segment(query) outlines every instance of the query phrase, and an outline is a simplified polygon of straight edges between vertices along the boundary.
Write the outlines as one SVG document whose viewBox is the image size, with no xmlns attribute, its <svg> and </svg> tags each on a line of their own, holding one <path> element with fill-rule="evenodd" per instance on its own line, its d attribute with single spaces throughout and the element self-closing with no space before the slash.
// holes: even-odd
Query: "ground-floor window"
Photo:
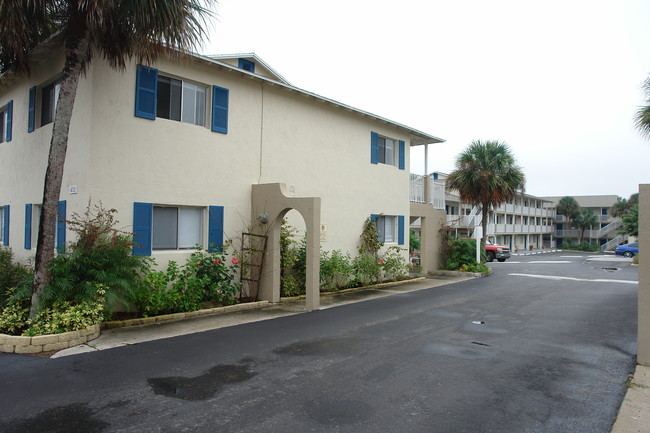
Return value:
<svg viewBox="0 0 650 433">
<path fill-rule="evenodd" d="M 191 207 L 153 206 L 153 211 L 152 232 L 153 242 L 152 246 L 154 250 L 185 249 L 189 249 L 193 248 L 197 245 L 202 246 L 203 208 Z"/>
</svg>

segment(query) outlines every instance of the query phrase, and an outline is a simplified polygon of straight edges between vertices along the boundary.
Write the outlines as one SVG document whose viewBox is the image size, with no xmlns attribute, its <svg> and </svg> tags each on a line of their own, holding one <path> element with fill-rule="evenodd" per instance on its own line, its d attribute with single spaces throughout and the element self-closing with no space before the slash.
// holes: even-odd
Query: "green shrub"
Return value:
<svg viewBox="0 0 650 433">
<path fill-rule="evenodd" d="M 382 268 L 379 259 L 371 255 L 361 255 L 353 258 L 354 276 L 354 281 L 355 285 L 360 286 L 376 283 L 381 280 L 382 272 Z"/>
<path fill-rule="evenodd" d="M 105 307 L 105 291 L 103 286 L 99 285 L 96 288 L 96 294 L 94 298 L 75 303 L 67 301 L 56 301 L 50 306 L 40 311 L 38 315 L 30 322 L 30 326 L 22 335 L 31 336 L 60 333 L 84 329 L 99 323 L 104 319 Z"/>
<path fill-rule="evenodd" d="M 13 289 L 18 286 L 25 286 L 30 287 L 33 279 L 33 273 L 31 269 L 13 261 L 13 254 L 10 248 L 0 246 L 0 310 L 9 303 L 10 296 L 14 294 Z M 31 293 L 31 289 L 28 291 Z"/>
<path fill-rule="evenodd" d="M 0 332 L 12 335 L 19 335 L 32 336 L 50 334 L 54 334 L 83 329 L 101 322 L 104 318 L 105 308 L 105 287 L 98 284 L 95 288 L 95 295 L 91 298 L 79 303 L 75 303 L 68 301 L 56 301 L 51 305 L 41 310 L 33 320 L 28 320 L 29 312 L 29 302 L 23 299 L 9 304 L 0 315 Z"/>
<path fill-rule="evenodd" d="M 306 238 L 303 238 L 300 246 L 296 245 L 294 238 L 298 232 L 296 228 L 288 224 L 285 218 L 281 225 L 280 248 L 281 260 L 281 296 L 285 297 L 296 296 L 305 294 L 305 284 L 306 248 Z"/>
<path fill-rule="evenodd" d="M 396 246 L 390 246 L 380 260 L 383 270 L 384 279 L 393 281 L 405 278 L 408 274 L 409 265 L 407 260 L 403 257 L 402 252 L 406 250 Z"/>
<path fill-rule="evenodd" d="M 447 239 L 446 252 L 446 259 L 444 262 L 444 269 L 451 270 L 460 270 L 461 267 L 466 266 L 466 268 L 473 267 L 476 263 L 476 239 L 460 238 L 457 239 L 451 237 Z"/>
<path fill-rule="evenodd" d="M 354 270 L 351 257 L 348 253 L 344 254 L 339 250 L 335 250 L 330 253 L 326 251 L 321 251 L 320 258 L 320 290 L 327 291 L 339 290 L 348 286 L 351 281 Z"/>
<path fill-rule="evenodd" d="M 15 302 L 7 305 L 0 313 L 0 333 L 12 335 L 19 335 L 28 327 L 29 305 L 28 303 L 20 302 Z"/>
<path fill-rule="evenodd" d="M 570 250 L 586 252 L 596 252 L 600 251 L 600 245 L 597 243 L 584 242 L 580 243 L 575 243 L 569 240 L 562 244 L 561 249 L 566 250 Z"/>
<path fill-rule="evenodd" d="M 77 239 L 64 253 L 56 256 L 50 267 L 52 281 L 44 289 L 39 300 L 39 309 L 46 308 L 58 302 L 60 306 L 63 302 L 82 303 L 95 299 L 97 286 L 100 285 L 105 288 L 105 298 L 109 312 L 119 303 L 130 307 L 134 297 L 134 288 L 138 286 L 141 272 L 146 268 L 146 257 L 132 255 L 133 240 L 132 234 L 123 232 L 114 228 L 117 223 L 114 216 L 117 211 L 113 209 L 107 210 L 96 204 L 92 210 L 90 204 L 83 215 L 74 214 L 68 222 L 69 229 L 77 234 Z"/>
<path fill-rule="evenodd" d="M 241 283 L 236 280 L 239 267 L 238 259 L 233 258 L 228 261 L 224 252 L 211 252 L 203 250 L 197 247 L 197 251 L 190 256 L 185 264 L 181 268 L 174 260 L 168 263 L 166 271 L 156 270 L 154 261 L 150 259 L 147 267 L 142 274 L 142 282 L 137 286 L 134 301 L 138 311 L 146 317 L 156 315 L 199 310 L 203 302 L 209 301 L 228 305 L 238 302 L 236 296 L 241 288 Z"/>
</svg>

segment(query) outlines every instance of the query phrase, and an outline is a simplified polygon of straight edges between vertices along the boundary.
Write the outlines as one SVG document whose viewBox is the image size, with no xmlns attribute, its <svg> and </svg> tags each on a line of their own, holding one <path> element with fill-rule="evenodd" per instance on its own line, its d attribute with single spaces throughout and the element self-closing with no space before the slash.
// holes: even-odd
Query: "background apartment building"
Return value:
<svg viewBox="0 0 650 433">
<path fill-rule="evenodd" d="M 619 234 L 622 226 L 622 222 L 620 218 L 610 216 L 610 208 L 617 202 L 618 197 L 615 195 L 591 195 L 589 196 L 572 196 L 578 203 L 580 208 L 592 210 L 598 216 L 598 225 L 584 231 L 583 237 L 583 241 L 588 242 L 596 242 L 600 245 L 601 251 L 605 251 L 614 249 L 616 245 L 622 243 L 627 240 L 627 235 Z M 566 216 L 562 215 L 556 215 L 555 220 L 555 235 L 558 247 L 570 240 L 577 242 L 580 236 L 580 230 L 570 226 Z M 543 197 L 543 199 L 551 202 L 555 207 L 562 197 L 552 197 Z"/>
</svg>

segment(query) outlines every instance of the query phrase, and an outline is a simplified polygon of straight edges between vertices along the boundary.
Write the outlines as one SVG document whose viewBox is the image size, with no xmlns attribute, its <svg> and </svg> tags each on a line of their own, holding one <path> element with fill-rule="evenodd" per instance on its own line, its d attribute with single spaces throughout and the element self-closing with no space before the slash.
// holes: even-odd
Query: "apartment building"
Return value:
<svg viewBox="0 0 650 433">
<path fill-rule="evenodd" d="M 622 222 L 620 218 L 611 216 L 610 211 L 611 207 L 617 202 L 618 196 L 614 195 L 591 195 L 587 196 L 571 196 L 577 201 L 580 208 L 592 210 L 598 216 L 598 221 L 597 225 L 584 231 L 583 236 L 583 241 L 598 243 L 602 251 L 614 249 L 617 244 L 623 243 L 627 239 L 627 235 L 618 234 L 622 226 Z M 580 236 L 580 230 L 573 227 L 564 215 L 556 215 L 555 220 L 555 235 L 558 247 L 570 240 L 576 243 Z M 543 197 L 544 200 L 549 200 L 555 207 L 562 197 L 556 196 Z"/>
<path fill-rule="evenodd" d="M 254 53 L 223 56 L 190 56 L 184 59 L 164 58 L 151 65 L 130 63 L 122 73 L 112 69 L 101 59 L 95 59 L 79 82 L 71 123 L 57 228 L 57 244 L 61 247 L 72 239 L 65 220 L 74 213 L 82 214 L 90 200 L 118 210 L 121 225 L 136 234 L 134 253 L 154 257 L 162 266 L 172 259 L 182 264 L 197 245 L 218 247 L 251 231 L 269 238 L 261 280 L 260 299 L 279 301 L 280 268 L 279 247 L 280 221 L 293 209 L 301 216 L 308 236 L 307 303 L 310 309 L 318 308 L 319 250 L 339 250 L 355 254 L 365 219 L 373 217 L 380 227 L 380 235 L 386 246 L 396 245 L 408 249 L 410 147 L 441 143 L 441 139 L 402 124 L 295 87 Z M 38 47 L 30 76 L 8 73 L 0 76 L 0 105 L 4 138 L 0 144 L 0 178 L 1 240 L 23 262 L 33 257 L 54 112 L 63 64 L 63 49 L 54 42 Z"/>
</svg>

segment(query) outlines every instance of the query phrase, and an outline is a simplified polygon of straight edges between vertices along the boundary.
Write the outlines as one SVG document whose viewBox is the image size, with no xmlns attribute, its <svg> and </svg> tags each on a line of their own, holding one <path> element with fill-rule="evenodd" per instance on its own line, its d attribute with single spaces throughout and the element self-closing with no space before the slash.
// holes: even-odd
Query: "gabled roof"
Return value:
<svg viewBox="0 0 650 433">
<path fill-rule="evenodd" d="M 219 65 L 221 68 L 236 72 L 254 79 L 260 80 L 272 86 L 277 86 L 291 92 L 297 93 L 309 98 L 330 104 L 346 111 L 355 113 L 368 118 L 382 122 L 407 132 L 412 146 L 444 142 L 445 140 L 440 138 L 409 127 L 402 124 L 368 112 L 319 95 L 294 86 L 292 85 L 265 63 L 260 63 L 268 70 L 276 75 L 280 79 L 273 79 L 254 73 L 244 70 L 233 64 L 232 59 L 246 58 L 255 59 L 256 63 L 262 60 L 253 53 L 248 54 L 214 55 L 207 56 L 194 54 L 195 58 L 215 65 Z"/>
<path fill-rule="evenodd" d="M 229 54 L 207 55 L 207 57 L 217 60 L 224 60 L 245 59 L 253 62 L 260 65 L 279 81 L 287 85 L 292 85 L 285 78 L 278 73 L 265 62 L 258 56 L 254 53 L 236 53 L 234 54 Z"/>
</svg>

